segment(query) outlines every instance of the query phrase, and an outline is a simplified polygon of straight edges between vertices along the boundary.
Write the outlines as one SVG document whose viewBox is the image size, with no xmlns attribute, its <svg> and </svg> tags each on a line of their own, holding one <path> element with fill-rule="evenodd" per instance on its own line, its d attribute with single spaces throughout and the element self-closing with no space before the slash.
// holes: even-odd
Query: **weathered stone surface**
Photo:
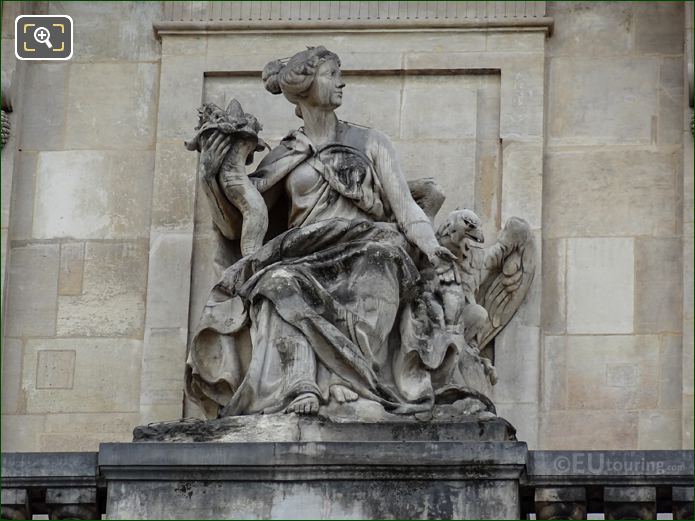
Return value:
<svg viewBox="0 0 695 521">
<path fill-rule="evenodd" d="M 192 243 L 191 238 L 188 234 L 168 232 L 153 232 L 151 237 L 147 301 L 147 328 L 176 328 L 185 326 L 188 321 L 188 304 L 190 281 L 190 268 Z"/>
<path fill-rule="evenodd" d="M 594 151 L 552 152 L 547 157 L 544 178 L 544 212 L 547 238 L 582 236 L 624 236 L 628 235 L 671 236 L 675 233 L 676 211 L 676 196 L 675 173 L 680 162 L 675 154 L 646 151 L 611 151 Z"/>
<path fill-rule="evenodd" d="M 51 63 L 47 62 L 33 62 L 32 66 L 28 67 L 24 79 L 23 86 L 25 99 L 32 101 L 23 105 L 21 125 L 18 129 L 21 134 L 19 147 L 23 150 L 60 150 L 63 146 L 63 140 L 66 110 L 65 104 L 66 94 L 67 75 L 69 70 L 68 64 L 64 62 Z"/>
<path fill-rule="evenodd" d="M 476 419 L 461 414 L 458 419 L 450 418 L 425 422 L 402 416 L 391 415 L 384 412 L 371 411 L 373 416 L 367 419 L 354 414 L 352 420 L 345 420 L 339 409 L 348 406 L 339 406 L 322 410 L 317 417 L 305 417 L 289 414 L 276 414 L 228 417 L 215 420 L 203 420 L 185 419 L 139 426 L 133 432 L 133 442 L 228 442 L 341 442 L 354 440 L 367 441 L 482 441 L 486 442 L 503 441 L 515 441 L 515 430 L 507 421 L 500 418 Z M 374 409 L 363 403 L 362 410 Z"/>
<path fill-rule="evenodd" d="M 191 125 L 196 115 L 195 106 L 191 106 L 191 100 L 199 99 L 203 86 L 203 72 L 199 57 L 175 56 L 163 56 L 161 60 L 160 77 L 167 80 L 160 85 L 159 96 L 159 105 L 160 109 L 157 115 L 157 130 L 156 135 L 158 140 L 177 139 L 181 140 L 188 139 Z"/>
<path fill-rule="evenodd" d="M 17 152 L 13 173 L 11 190 L 7 190 L 7 194 L 12 194 L 11 210 L 7 208 L 8 214 L 4 221 L 9 226 L 10 238 L 14 240 L 26 240 L 31 238 L 33 214 L 35 183 L 37 160 L 37 152 Z M 6 190 L 3 184 L 3 197 Z M 12 219 L 8 218 L 10 210 Z M 4 175 L 3 179 L 11 177 Z"/>
<path fill-rule="evenodd" d="M 30 244 L 25 246 L 11 248 L 8 275 L 7 299 L 4 334 L 11 337 L 54 336 L 56 329 L 56 305 L 59 265 L 59 246 L 55 244 Z"/>
<path fill-rule="evenodd" d="M 542 213 L 543 146 L 541 142 L 512 142 L 503 144 L 503 160 L 504 169 L 502 179 L 502 200 L 501 217 L 503 222 L 514 216 L 521 216 L 528 221 L 532 229 L 539 229 L 541 225 Z"/>
<path fill-rule="evenodd" d="M 160 47 L 152 30 L 152 22 L 162 17 L 162 5 L 157 3 L 119 2 L 84 3 L 80 2 L 74 3 L 69 2 L 65 4 L 49 5 L 49 14 L 71 15 L 73 19 L 75 35 L 79 35 L 80 44 L 75 46 L 72 62 L 133 61 L 155 61 L 159 59 Z"/>
<path fill-rule="evenodd" d="M 144 241 L 120 243 L 116 242 L 101 243 L 89 241 L 85 247 L 83 284 L 82 293 L 76 296 L 59 296 L 58 304 L 57 332 L 59 336 L 122 336 L 134 338 L 142 338 L 145 318 L 145 295 L 147 279 L 147 269 L 148 247 Z"/>
<path fill-rule="evenodd" d="M 564 239 L 547 239 L 542 241 L 543 247 L 542 255 L 543 261 L 542 292 L 542 307 L 543 327 L 544 333 L 559 334 L 566 332 L 566 308 L 567 304 L 566 289 L 566 274 L 567 266 L 566 262 L 567 244 Z"/>
<path fill-rule="evenodd" d="M 549 97 L 549 145 L 590 144 L 594 145 L 617 144 L 650 144 L 652 140 L 652 116 L 657 114 L 657 90 L 660 62 L 658 58 L 624 58 L 620 59 L 599 57 L 555 57 L 551 62 L 549 68 L 550 87 L 552 93 Z"/>
<path fill-rule="evenodd" d="M 563 336 L 546 336 L 544 338 L 542 372 L 540 398 L 541 407 L 543 411 L 567 409 L 568 400 L 567 367 L 567 337 Z"/>
<path fill-rule="evenodd" d="M 659 356 L 659 401 L 658 405 L 660 409 L 669 409 L 680 408 L 682 404 L 682 393 L 688 391 L 684 377 L 689 363 L 683 353 L 683 344 L 681 335 L 666 335 L 661 338 L 661 342 Z M 692 366 L 692 360 L 690 360 L 690 366 Z"/>
<path fill-rule="evenodd" d="M 628 54 L 631 50 L 634 31 L 634 9 L 632 4 L 593 4 L 590 9 L 584 4 L 576 2 L 552 2 L 547 4 L 548 16 L 552 16 L 554 21 L 554 37 L 547 39 L 547 52 L 553 56 L 574 56 L 585 57 L 589 55 L 599 56 Z"/>
<path fill-rule="evenodd" d="M 639 441 L 638 448 L 651 450 L 662 449 L 673 450 L 681 447 L 681 410 L 679 409 L 642 410 L 640 413 L 638 426 L 639 430 Z"/>
<path fill-rule="evenodd" d="M 683 27 L 684 8 L 683 4 L 669 2 L 662 4 L 638 5 L 635 9 L 635 51 L 643 53 L 679 54 L 683 52 L 684 31 L 673 30 L 673 27 Z"/>
<path fill-rule="evenodd" d="M 23 405 L 21 391 L 21 364 L 23 352 L 23 345 L 21 339 L 8 338 L 6 337 L 2 343 L 2 366 L 3 373 L 2 380 L 2 412 L 5 414 L 15 414 L 22 411 Z"/>
<path fill-rule="evenodd" d="M 628 238 L 568 239 L 567 260 L 567 333 L 581 334 L 632 333 L 634 329 L 633 323 L 634 311 L 634 249 L 633 240 Z"/>
<path fill-rule="evenodd" d="M 149 204 L 151 196 L 151 175 L 154 158 L 153 152 L 143 151 L 104 152 L 71 150 L 39 153 L 33 227 L 33 236 L 42 239 L 65 237 L 77 239 L 113 239 L 146 237 L 149 229 Z"/>
<path fill-rule="evenodd" d="M 538 402 L 538 383 L 540 379 L 540 331 L 538 327 L 520 324 L 517 316 L 509 324 L 498 336 L 495 342 L 495 365 L 499 380 L 493 388 L 493 400 L 508 403 L 515 402 Z"/>
<path fill-rule="evenodd" d="M 22 391 L 26 397 L 26 410 L 30 413 L 96 412 L 136 411 L 139 403 L 139 380 L 138 376 L 140 371 L 142 342 L 133 340 L 96 338 L 90 339 L 39 339 L 27 341 L 24 352 L 22 384 Z M 75 365 L 72 389 L 38 389 L 35 381 L 38 353 L 46 350 L 75 350 Z"/>
<path fill-rule="evenodd" d="M 540 54 L 533 54 L 527 55 L 522 58 L 506 53 L 500 53 L 506 56 L 503 60 L 501 86 L 500 136 L 501 140 L 527 140 L 540 141 L 543 134 L 544 94 L 545 58 Z"/>
<path fill-rule="evenodd" d="M 588 336 L 568 336 L 567 344 L 568 407 L 573 409 L 636 410 L 657 408 L 658 403 L 658 373 L 659 337 L 644 335 L 630 335 Z"/>
<path fill-rule="evenodd" d="M 39 433 L 44 432 L 45 419 L 45 415 L 21 414 L 23 415 L 4 414 L 4 410 L 0 426 L 2 441 L 2 447 L 3 453 L 12 452 L 35 452 L 39 450 L 38 441 Z M 6 476 L 5 469 L 3 467 L 3 476 Z"/>
<path fill-rule="evenodd" d="M 84 243 L 77 243 L 69 242 L 61 244 L 60 251 L 60 269 L 58 287 L 58 294 L 63 296 L 67 295 L 72 296 L 81 295 L 82 289 L 84 266 Z"/>
<path fill-rule="evenodd" d="M 477 104 L 475 91 L 463 90 L 456 78 L 441 78 L 437 76 L 411 77 L 405 83 L 402 95 L 400 134 L 401 139 L 469 139 L 476 137 Z M 457 99 L 456 103 L 451 103 L 451 99 Z"/>
<path fill-rule="evenodd" d="M 542 414 L 540 424 L 540 445 L 546 450 L 594 450 L 598 447 L 605 449 L 627 450 L 638 448 L 638 423 L 639 413 L 634 411 L 618 410 L 605 411 L 576 410 L 574 411 L 553 411 Z"/>
<path fill-rule="evenodd" d="M 498 417 L 506 419 L 516 430 L 517 439 L 522 440 L 533 450 L 540 446 L 539 439 L 539 408 L 538 403 L 523 403 L 519 402 L 511 403 L 505 403 L 501 402 L 496 405 Z"/>
<path fill-rule="evenodd" d="M 635 239 L 635 329 L 636 333 L 679 332 L 682 327 L 681 309 L 683 296 L 682 261 L 683 254 L 681 240 L 677 238 L 667 238 L 652 237 Z"/>
<path fill-rule="evenodd" d="M 167 444 L 106 444 L 101 447 L 99 461 L 103 474 L 109 482 L 109 499 L 106 516 L 110 518 L 154 518 L 166 515 L 184 518 L 228 517 L 232 515 L 248 518 L 286 518 L 290 517 L 347 518 L 515 518 L 519 516 L 517 479 L 525 460 L 526 446 L 517 443 L 413 442 L 375 442 L 303 443 L 282 443 L 215 444 L 214 448 L 200 444 Z M 122 480 L 123 476 L 144 470 L 144 465 L 155 465 L 146 482 Z M 218 481 L 213 484 L 200 482 L 210 477 L 209 471 L 191 472 L 187 465 L 203 469 L 210 464 L 216 465 Z M 382 501 L 386 497 L 399 497 L 399 501 Z M 181 468 L 186 469 L 186 478 L 182 478 Z M 471 479 L 482 475 L 487 479 Z M 294 481 L 301 476 L 303 482 Z"/>
<path fill-rule="evenodd" d="M 183 391 L 183 372 L 181 368 L 185 358 L 185 350 L 187 342 L 187 328 L 155 329 L 148 329 L 145 338 L 145 346 L 141 378 L 141 405 L 165 404 L 176 405 L 179 411 L 178 416 L 180 416 Z"/>
<path fill-rule="evenodd" d="M 36 369 L 36 389 L 72 389 L 73 385 L 75 368 L 75 351 L 70 349 L 63 350 L 38 350 L 37 354 Z"/>
<path fill-rule="evenodd" d="M 74 149 L 126 149 L 130 151 L 152 149 L 154 143 L 157 100 L 158 65 L 154 63 L 121 63 L 115 64 L 101 63 L 99 64 L 71 64 L 69 77 L 70 87 L 67 96 L 67 117 L 64 141 L 65 148 Z M 99 114 L 99 118 L 94 117 L 95 112 Z M 104 99 L 110 100 L 105 104 Z"/>
<path fill-rule="evenodd" d="M 190 229 L 193 223 L 194 207 L 197 178 L 197 157 L 185 149 L 180 140 L 173 140 L 169 141 L 160 141 L 157 145 L 155 164 L 154 186 L 153 190 L 152 225 L 158 228 L 175 229 Z"/>
</svg>

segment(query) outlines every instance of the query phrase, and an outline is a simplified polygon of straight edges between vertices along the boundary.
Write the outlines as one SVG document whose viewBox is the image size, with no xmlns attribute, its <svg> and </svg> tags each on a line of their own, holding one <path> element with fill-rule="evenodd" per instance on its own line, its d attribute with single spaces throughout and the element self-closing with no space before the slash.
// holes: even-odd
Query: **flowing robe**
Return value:
<svg viewBox="0 0 695 521">
<path fill-rule="evenodd" d="M 344 384 L 361 397 L 381 403 L 386 409 L 402 413 L 432 408 L 436 389 L 454 381 L 460 340 L 445 329 L 423 295 L 423 283 L 419 268 L 421 253 L 410 244 L 394 216 L 392 206 L 403 202 L 388 200 L 382 187 L 387 176 L 401 176 L 388 139 L 377 131 L 341 122 L 336 142 L 318 148 L 300 131 L 293 132 L 265 158 L 251 177 L 261 193 L 284 187 L 291 201 L 287 231 L 273 238 L 254 254 L 239 261 L 227 270 L 227 281 L 214 287 L 190 347 L 186 368 L 186 394 L 203 408 L 209 417 L 278 412 L 299 394 L 310 392 L 327 402 L 331 384 Z"/>
</svg>

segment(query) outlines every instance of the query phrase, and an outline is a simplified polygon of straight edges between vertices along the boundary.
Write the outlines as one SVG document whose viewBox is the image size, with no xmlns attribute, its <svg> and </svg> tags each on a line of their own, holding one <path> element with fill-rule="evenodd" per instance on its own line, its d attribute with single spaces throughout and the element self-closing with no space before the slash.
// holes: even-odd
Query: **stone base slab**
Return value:
<svg viewBox="0 0 695 521">
<path fill-rule="evenodd" d="M 519 519 L 519 479 L 527 459 L 527 444 L 518 442 L 391 441 L 343 442 L 172 443 L 124 443 L 102 444 L 99 455 L 99 468 L 108 488 L 106 515 L 110 519 L 338 519 L 393 518 L 427 519 L 440 518 L 476 519 Z"/>
</svg>

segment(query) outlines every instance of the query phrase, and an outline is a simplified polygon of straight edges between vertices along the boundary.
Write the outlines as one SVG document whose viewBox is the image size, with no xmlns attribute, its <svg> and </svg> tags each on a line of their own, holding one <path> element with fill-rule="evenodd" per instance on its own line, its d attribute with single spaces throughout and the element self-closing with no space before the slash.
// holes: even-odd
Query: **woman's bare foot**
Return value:
<svg viewBox="0 0 695 521">
<path fill-rule="evenodd" d="M 335 384 L 330 386 L 330 393 L 333 398 L 339 403 L 343 403 L 358 400 L 358 395 L 354 391 L 345 386 L 339 384 Z"/>
<path fill-rule="evenodd" d="M 291 413 L 293 412 L 300 415 L 314 415 L 318 413 L 319 405 L 318 397 L 312 393 L 303 393 L 296 397 L 285 410 L 285 413 Z"/>
</svg>

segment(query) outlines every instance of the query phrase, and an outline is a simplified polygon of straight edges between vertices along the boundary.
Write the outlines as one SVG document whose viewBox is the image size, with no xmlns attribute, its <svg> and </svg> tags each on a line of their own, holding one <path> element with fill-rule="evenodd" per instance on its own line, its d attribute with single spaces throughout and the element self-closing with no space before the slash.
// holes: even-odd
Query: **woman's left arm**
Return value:
<svg viewBox="0 0 695 521">
<path fill-rule="evenodd" d="M 417 204 L 411 194 L 399 163 L 395 149 L 389 139 L 382 133 L 372 130 L 372 155 L 383 190 L 400 227 L 410 242 L 416 246 L 434 263 L 436 257 L 442 257 L 444 248 L 438 244 L 432 224 L 422 209 Z"/>
</svg>

